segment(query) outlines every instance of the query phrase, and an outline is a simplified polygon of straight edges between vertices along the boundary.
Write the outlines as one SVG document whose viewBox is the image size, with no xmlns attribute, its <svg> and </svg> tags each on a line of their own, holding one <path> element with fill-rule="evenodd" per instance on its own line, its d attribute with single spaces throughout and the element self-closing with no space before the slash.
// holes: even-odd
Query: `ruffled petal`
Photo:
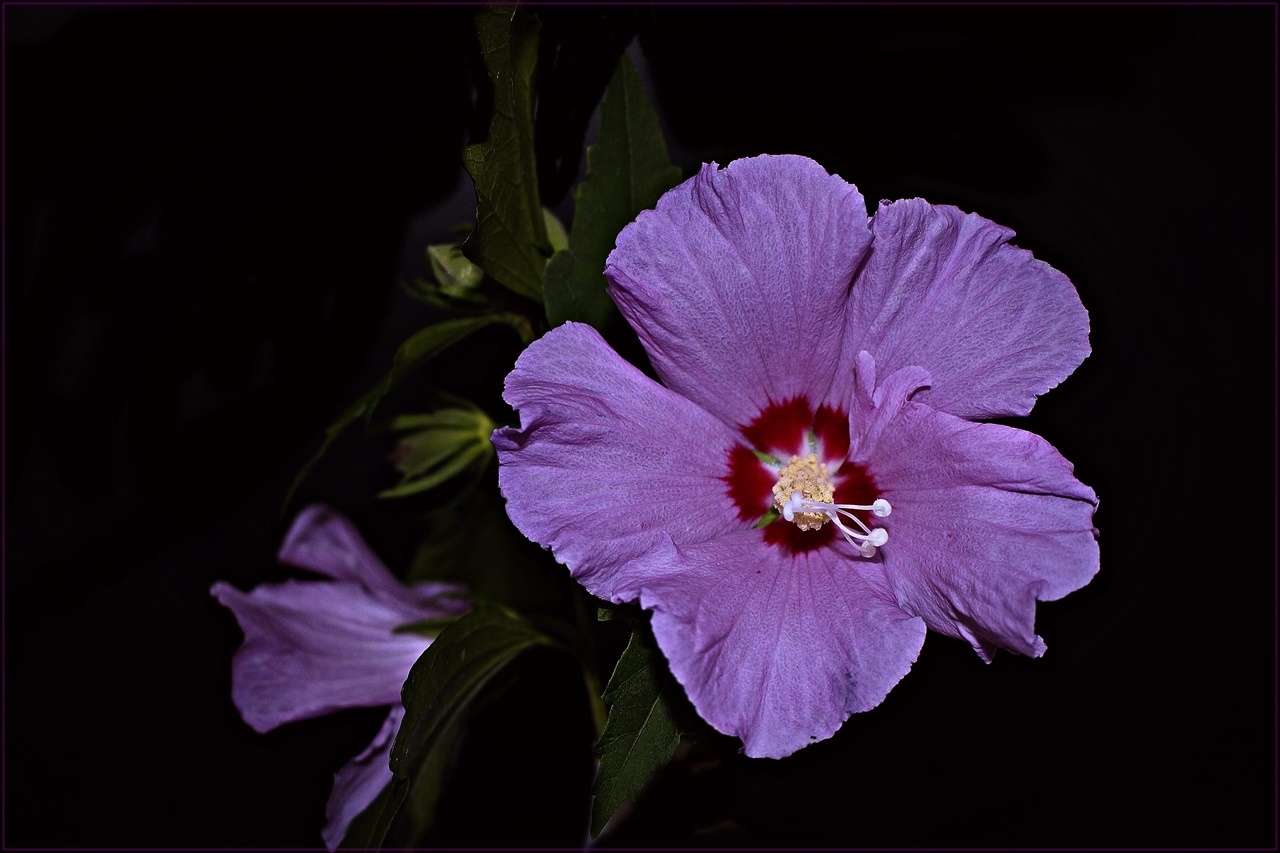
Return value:
<svg viewBox="0 0 1280 853">
<path fill-rule="evenodd" d="M 723 169 L 707 163 L 697 176 L 671 190 L 621 232 L 605 267 L 612 297 L 638 334 L 663 383 L 732 425 L 748 425 L 767 404 L 801 396 L 816 404 L 824 399 L 838 358 L 851 279 L 870 242 L 865 203 L 857 189 L 806 157 L 769 155 L 734 161 Z"/>
<path fill-rule="evenodd" d="M 872 222 L 874 245 L 852 291 L 842 365 L 834 399 L 846 400 L 850 368 L 858 352 L 870 351 L 884 375 L 913 364 L 926 369 L 933 384 L 916 398 L 937 409 L 969 419 L 1028 414 L 1037 397 L 1067 378 L 1089 353 L 1089 317 L 1068 277 L 1026 251 L 1007 244 L 1015 232 L 951 206 L 934 206 L 919 198 L 881 204 Z"/>
<path fill-rule="evenodd" d="M 499 483 L 512 522 L 527 537 L 549 549 L 592 594 L 615 601 L 633 600 L 636 582 L 644 577 L 636 560 L 656 549 L 670 549 L 670 542 L 692 543 L 741 527 L 725 481 L 734 433 L 707 412 L 647 377 L 616 354 L 591 327 L 571 322 L 555 329 L 527 348 L 506 380 L 504 399 L 520 412 L 521 426 L 498 429 L 492 437 L 500 460 Z"/>
<path fill-rule="evenodd" d="M 326 806 L 326 825 L 322 831 L 322 837 L 327 848 L 331 851 L 336 850 L 346 835 L 350 823 L 372 803 L 393 778 L 389 765 L 391 749 L 405 712 L 403 706 L 397 702 L 368 747 L 341 768 L 335 775 L 333 787 Z"/>
<path fill-rule="evenodd" d="M 908 399 L 923 373 L 916 367 L 894 372 L 870 391 L 876 367 L 865 353 L 858 360 L 858 388 L 852 399 L 851 459 L 863 463 L 892 507 L 892 515 L 879 521 L 890 537 L 878 554 L 898 602 L 907 611 L 921 616 L 932 630 L 969 641 L 986 661 L 997 647 L 1039 657 L 1046 645 L 1034 632 L 1035 601 L 1055 600 L 1085 585 L 1098 570 L 1099 554 L 1092 517 L 1098 501 L 1093 491 L 1073 477 L 1073 466 L 1043 439 L 1031 433 L 999 425 L 973 423 Z"/>
<path fill-rule="evenodd" d="M 431 639 L 412 633 L 392 633 L 397 626 L 432 617 L 426 610 L 375 595 L 355 583 L 340 581 L 306 582 L 288 581 L 278 584 L 262 584 L 247 594 L 223 582 L 214 584 L 210 593 L 233 613 L 246 638 L 232 660 L 232 699 L 245 721 L 258 732 L 266 732 L 284 723 L 319 716 L 344 708 L 386 705 L 399 702 L 401 688 L 410 670 Z"/>
<path fill-rule="evenodd" d="M 794 554 L 766 544 L 762 530 L 746 530 L 696 545 L 679 548 L 676 560 L 662 574 L 643 585 L 642 606 L 652 609 L 655 637 L 700 716 L 722 732 L 742 738 L 748 756 L 781 758 L 833 734 L 851 714 L 877 706 L 918 657 L 925 635 L 924 622 L 903 612 L 893 599 L 877 564 L 848 557 L 835 547 Z"/>
</svg>

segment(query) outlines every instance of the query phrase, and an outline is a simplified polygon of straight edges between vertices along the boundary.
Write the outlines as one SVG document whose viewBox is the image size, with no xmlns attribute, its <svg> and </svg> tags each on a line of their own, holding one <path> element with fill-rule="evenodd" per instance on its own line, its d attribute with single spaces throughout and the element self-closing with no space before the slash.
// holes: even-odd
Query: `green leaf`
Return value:
<svg viewBox="0 0 1280 853">
<path fill-rule="evenodd" d="M 419 764 L 411 780 L 397 779 L 393 784 L 407 787 L 406 802 L 400 813 L 399 821 L 402 826 L 391 835 L 396 847 L 403 848 L 421 843 L 422 837 L 433 823 L 436 806 L 442 793 L 446 775 L 452 761 L 458 740 L 465 723 L 465 718 L 461 716 L 443 729 L 431 747 L 422 754 Z"/>
<path fill-rule="evenodd" d="M 550 641 L 509 611 L 494 607 L 479 607 L 448 625 L 415 664 L 403 688 L 401 696 L 406 712 L 392 748 L 390 763 L 393 779 L 376 800 L 352 823 L 342 846 L 376 849 L 384 845 L 402 847 L 417 843 L 431 824 L 449 765 L 472 702 L 487 683 L 522 651 Z M 411 630 L 416 623 L 397 630 Z"/>
<path fill-rule="evenodd" d="M 587 173 L 578 188 L 568 250 L 555 253 L 547 267 L 544 293 L 548 319 L 553 326 L 571 320 L 586 322 L 602 330 L 617 311 L 606 293 L 605 261 L 623 227 L 644 210 L 654 207 L 659 197 L 682 179 L 680 170 L 671 164 L 656 114 L 646 98 L 641 79 L 628 57 L 623 53 L 600 106 L 599 141 L 587 150 Z"/>
<path fill-rule="evenodd" d="M 603 696 L 610 706 L 606 727 L 595 749 L 602 759 L 595 783 L 590 829 L 592 837 L 599 835 L 615 812 L 625 801 L 636 797 L 653 773 L 669 762 L 680 742 L 680 730 L 671 710 L 678 687 L 668 671 L 666 662 L 647 628 L 636 628 L 619 660 Z"/>
<path fill-rule="evenodd" d="M 494 279 L 514 292 L 541 301 L 546 258 L 552 254 L 537 186 L 533 138 L 534 73 L 537 60 L 538 27 L 535 20 L 515 6 L 492 5 L 477 13 L 477 30 L 487 71 L 494 88 L 494 109 L 486 139 L 463 149 L 463 164 L 474 181 L 477 200 L 477 226 L 462 246 L 464 254 Z"/>
<path fill-rule="evenodd" d="M 470 704 L 493 677 L 523 651 L 538 645 L 550 645 L 550 640 L 511 612 L 499 607 L 478 607 L 443 630 L 414 665 L 401 692 L 406 714 L 391 751 L 390 766 L 396 778 L 410 778 L 444 736 L 462 720 Z"/>
<path fill-rule="evenodd" d="M 391 371 L 383 380 L 388 391 L 405 376 L 433 358 L 449 346 L 481 328 L 494 322 L 503 321 L 504 317 L 497 315 L 488 315 L 480 317 L 452 319 L 424 328 L 409 338 L 396 352 Z M 373 407 L 370 406 L 366 420 L 372 415 Z"/>
<path fill-rule="evenodd" d="M 282 511 L 287 510 L 293 496 L 312 468 L 349 426 L 362 418 L 367 426 L 379 401 L 408 374 L 420 367 L 448 347 L 481 328 L 495 322 L 514 322 L 505 315 L 487 315 L 479 317 L 450 320 L 424 328 L 405 341 L 396 352 L 391 370 L 372 388 L 350 405 L 326 431 L 326 436 L 320 448 L 298 473 L 286 494 Z"/>
</svg>

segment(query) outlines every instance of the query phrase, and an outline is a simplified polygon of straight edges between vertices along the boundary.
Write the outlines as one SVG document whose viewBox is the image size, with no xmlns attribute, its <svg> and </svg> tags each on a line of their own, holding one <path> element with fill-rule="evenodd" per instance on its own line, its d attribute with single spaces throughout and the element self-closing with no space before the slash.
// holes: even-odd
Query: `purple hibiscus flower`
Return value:
<svg viewBox="0 0 1280 853">
<path fill-rule="evenodd" d="M 858 189 L 803 156 L 765 156 L 705 167 L 622 230 L 605 268 L 612 297 L 637 333 L 664 385 L 619 358 L 592 328 L 569 322 L 525 350 L 506 382 L 505 399 L 520 413 L 521 425 L 493 433 L 510 518 L 527 537 L 547 547 L 594 596 L 649 608 L 656 639 L 696 709 L 715 729 L 740 737 L 749 756 L 781 757 L 833 734 L 849 715 L 878 705 L 919 655 L 927 628 L 968 641 L 987 662 L 997 647 L 1039 657 L 1046 647 L 1034 630 L 1035 601 L 1056 599 L 1086 584 L 1098 569 L 1094 495 L 1057 451 L 1035 434 L 974 419 L 1026 414 L 1040 395 L 1067 377 L 1089 352 L 1087 314 L 1067 277 L 1007 242 L 1014 233 L 976 215 L 914 199 L 882 204 L 870 220 Z"/>
<path fill-rule="evenodd" d="M 432 641 L 425 635 L 394 630 L 409 623 L 460 616 L 469 605 L 453 597 L 461 590 L 453 584 L 427 583 L 405 587 L 388 571 L 346 518 L 323 506 L 310 506 L 298 516 L 279 550 L 280 562 L 326 575 L 331 580 L 261 584 L 247 594 L 222 581 L 214 584 L 210 593 L 233 613 L 246 637 L 232 664 L 232 700 L 247 724 L 262 733 L 285 723 L 320 716 L 346 708 L 391 705 L 391 711 L 370 745 L 337 772 L 327 807 L 323 839 L 331 851 L 340 844 L 350 823 L 392 779 L 388 758 L 404 712 L 400 691 L 413 665 Z"/>
</svg>

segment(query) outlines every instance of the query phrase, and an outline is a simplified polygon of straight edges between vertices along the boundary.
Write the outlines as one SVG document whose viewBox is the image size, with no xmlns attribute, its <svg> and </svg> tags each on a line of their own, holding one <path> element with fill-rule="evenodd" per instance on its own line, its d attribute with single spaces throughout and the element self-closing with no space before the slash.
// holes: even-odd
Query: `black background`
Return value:
<svg viewBox="0 0 1280 853">
<path fill-rule="evenodd" d="M 1022 424 L 1048 437 L 1099 493 L 1102 571 L 1087 588 L 1038 610 L 1049 653 L 1036 662 L 1004 654 L 985 667 L 964 644 L 931 634 L 919 663 L 881 706 L 785 761 L 734 759 L 700 775 L 664 774 L 609 843 L 858 846 L 1270 846 L 1275 844 L 1274 7 L 941 7 L 540 9 L 544 30 L 538 146 L 544 200 L 563 213 L 590 113 L 615 56 L 634 34 L 678 166 L 768 152 L 808 154 L 859 186 L 868 201 L 916 196 L 978 212 L 1019 232 L 1015 241 L 1071 276 L 1091 314 L 1093 355 Z M 467 7 L 44 8 L 5 6 L 5 844 L 9 846 L 316 846 L 331 774 L 368 741 L 382 713 L 357 710 L 256 735 L 240 721 L 228 697 L 229 659 L 241 635 L 206 590 L 219 577 L 245 587 L 282 576 L 273 563 L 283 491 L 334 416 L 385 369 L 398 342 L 431 317 L 395 283 L 422 271 L 421 251 L 475 212 L 457 150 L 488 122 L 482 72 Z M 590 762 L 585 710 L 572 671 L 551 654 L 522 662 L 523 680 L 474 724 L 431 843 L 574 847 L 584 837 Z M 408 559 L 416 507 L 374 503 L 373 492 L 389 482 L 385 442 L 353 435 L 317 468 L 301 499 L 324 499 L 350 514 L 393 568 Z M 495 393 L 519 345 L 497 329 L 434 363 L 432 381 Z"/>
</svg>

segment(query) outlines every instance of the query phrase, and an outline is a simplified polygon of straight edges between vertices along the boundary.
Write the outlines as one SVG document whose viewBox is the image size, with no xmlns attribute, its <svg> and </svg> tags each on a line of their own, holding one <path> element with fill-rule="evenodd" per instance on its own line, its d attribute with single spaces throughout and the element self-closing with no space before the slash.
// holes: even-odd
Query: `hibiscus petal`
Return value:
<svg viewBox="0 0 1280 853">
<path fill-rule="evenodd" d="M 833 734 L 850 714 L 877 706 L 917 659 L 926 632 L 922 621 L 903 612 L 894 601 L 877 563 L 852 558 L 831 547 L 797 554 L 765 544 L 762 530 L 745 530 L 696 545 L 678 548 L 678 556 L 662 575 L 643 585 L 641 603 L 652 610 L 655 637 L 699 714 L 721 732 L 742 738 L 748 756 L 781 758 Z"/>
<path fill-rule="evenodd" d="M 394 577 L 369 547 L 355 527 L 345 516 L 323 505 L 314 505 L 306 508 L 298 515 L 285 537 L 278 554 L 280 562 L 319 573 L 337 580 L 353 581 L 393 599 L 413 600 L 409 590 Z"/>
<path fill-rule="evenodd" d="M 656 549 L 670 549 L 670 542 L 692 543 L 742 527 L 724 481 L 729 451 L 736 439 L 734 433 L 701 408 L 652 380 L 617 355 L 590 326 L 568 322 L 525 349 L 505 383 L 504 399 L 521 413 L 521 426 L 498 429 L 492 437 L 500 459 L 499 482 L 511 520 L 526 537 L 550 548 L 592 594 L 615 601 L 634 600 L 638 566 L 634 561 Z"/>
<path fill-rule="evenodd" d="M 329 851 L 336 850 L 346 835 L 350 823 L 372 803 L 393 778 L 389 765 L 391 749 L 405 712 L 403 706 L 397 702 L 368 747 L 341 768 L 335 775 L 333 787 L 326 806 L 326 825 L 322 831 L 322 837 Z"/>
<path fill-rule="evenodd" d="M 854 424 L 849 457 L 866 465 L 893 512 L 880 521 L 890 538 L 880 552 L 888 579 L 902 608 L 923 618 L 932 630 L 969 641 L 986 661 L 997 646 L 1038 657 L 1046 646 L 1034 632 L 1035 601 L 1055 600 L 1085 585 L 1098 570 L 1099 552 L 1091 517 L 1098 503 L 1094 492 L 1075 478 L 1071 464 L 1038 435 L 1000 425 L 973 423 L 907 399 L 920 374 L 916 367 L 891 374 L 869 395 L 867 377 L 876 369 L 864 352 L 858 363 L 858 389 L 853 398 L 851 420 Z"/>
<path fill-rule="evenodd" d="M 856 188 L 809 159 L 797 156 L 762 156 L 734 161 L 725 170 L 706 164 L 698 175 L 663 195 L 655 210 L 644 212 L 621 232 L 605 268 L 613 298 L 642 341 L 662 382 L 732 425 L 747 425 L 769 403 L 801 396 L 816 404 L 825 398 L 839 354 L 850 282 L 870 243 L 865 202 Z"/>
<path fill-rule="evenodd" d="M 469 591 L 465 584 L 455 582 L 437 581 L 427 581 L 410 584 L 408 588 L 411 599 L 423 615 L 421 619 L 442 619 L 464 615 L 470 608 L 470 603 L 465 597 Z"/>
<path fill-rule="evenodd" d="M 966 214 L 952 206 L 934 206 L 919 198 L 881 204 L 872 222 L 875 243 L 853 289 L 849 308 L 843 365 L 851 365 L 858 351 L 871 351 L 884 374 L 913 364 L 925 368 L 932 377 L 932 386 L 916 398 L 938 409 L 969 419 L 1028 414 L 1037 397 L 1067 378 L 1089 353 L 1089 317 L 1068 277 L 1025 251 L 1007 244 L 1015 233 L 977 215 Z M 833 392 L 836 400 L 846 398 L 847 384 Z M 848 368 L 841 368 L 841 382 L 848 382 Z"/>
<path fill-rule="evenodd" d="M 310 582 L 288 581 L 278 584 L 262 584 L 247 594 L 223 582 L 214 584 L 210 593 L 233 613 L 246 638 L 232 660 L 232 699 L 247 724 L 262 733 L 284 723 L 319 716 L 343 708 L 385 705 L 399 702 L 400 690 L 413 664 L 430 643 L 428 638 L 410 633 L 392 633 L 396 626 L 430 617 L 421 609 L 377 596 L 355 583 L 339 581 Z"/>
</svg>

